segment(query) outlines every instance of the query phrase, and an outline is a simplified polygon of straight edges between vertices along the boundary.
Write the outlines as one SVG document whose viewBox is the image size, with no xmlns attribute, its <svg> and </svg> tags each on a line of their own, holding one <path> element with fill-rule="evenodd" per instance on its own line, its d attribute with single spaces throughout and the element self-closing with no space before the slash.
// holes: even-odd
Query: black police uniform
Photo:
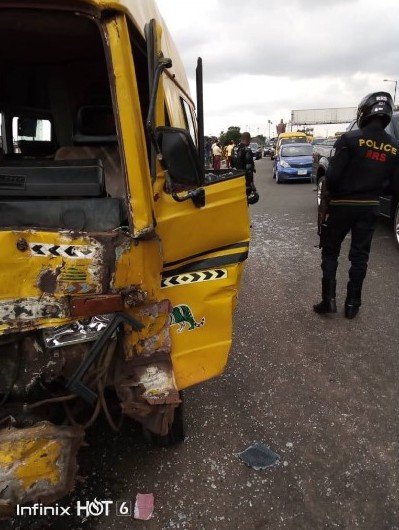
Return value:
<svg viewBox="0 0 399 530">
<path fill-rule="evenodd" d="M 350 230 L 352 237 L 349 258 L 351 262 L 346 304 L 346 316 L 353 318 L 360 307 L 362 286 L 366 273 L 371 243 L 379 212 L 379 197 L 391 181 L 399 155 L 399 148 L 395 139 L 387 133 L 379 123 L 373 121 L 360 129 L 344 133 L 334 144 L 335 153 L 330 162 L 326 177 L 326 185 L 330 198 L 327 221 L 322 234 L 321 244 L 322 250 L 323 298 L 333 298 L 335 304 L 335 280 L 341 244 Z M 348 305 L 353 304 L 352 313 L 348 312 Z"/>
<path fill-rule="evenodd" d="M 245 170 L 246 188 L 247 198 L 249 203 L 252 204 L 256 203 L 259 199 L 259 196 L 256 190 L 254 183 L 254 174 L 256 171 L 252 152 L 248 145 L 241 142 L 238 146 L 236 155 L 233 161 L 234 166 L 238 169 Z"/>
</svg>

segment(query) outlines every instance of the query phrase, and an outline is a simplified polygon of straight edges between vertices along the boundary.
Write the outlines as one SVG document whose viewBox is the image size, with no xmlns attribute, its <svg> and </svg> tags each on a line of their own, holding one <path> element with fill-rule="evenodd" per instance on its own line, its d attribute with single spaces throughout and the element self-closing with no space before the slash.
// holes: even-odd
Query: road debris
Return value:
<svg viewBox="0 0 399 530">
<path fill-rule="evenodd" d="M 152 493 L 148 494 L 144 494 L 138 493 L 136 499 L 134 510 L 134 518 L 141 520 L 148 520 L 152 518 L 154 507 L 154 496 Z"/>
<path fill-rule="evenodd" d="M 280 463 L 280 456 L 274 452 L 268 447 L 261 443 L 255 443 L 237 455 L 248 465 L 248 466 L 256 470 L 267 469 L 265 468 L 271 467 Z"/>
</svg>

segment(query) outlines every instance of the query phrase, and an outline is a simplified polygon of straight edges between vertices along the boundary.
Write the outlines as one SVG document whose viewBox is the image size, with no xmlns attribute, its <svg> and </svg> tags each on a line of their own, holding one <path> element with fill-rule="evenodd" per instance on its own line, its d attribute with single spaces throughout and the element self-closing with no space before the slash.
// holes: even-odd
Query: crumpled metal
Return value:
<svg viewBox="0 0 399 530">
<path fill-rule="evenodd" d="M 10 507 L 16 504 L 25 504 L 39 501 L 45 504 L 53 502 L 73 490 L 77 469 L 76 455 L 84 440 L 84 430 L 82 426 L 57 426 L 45 420 L 30 427 L 21 428 L 9 427 L 0 430 L 0 518 L 8 513 Z"/>
<path fill-rule="evenodd" d="M 43 338 L 46 348 L 53 349 L 74 344 L 92 341 L 95 341 L 109 324 L 114 314 L 105 314 L 103 315 L 98 315 L 81 321 L 77 321 L 64 325 L 43 330 Z"/>
</svg>

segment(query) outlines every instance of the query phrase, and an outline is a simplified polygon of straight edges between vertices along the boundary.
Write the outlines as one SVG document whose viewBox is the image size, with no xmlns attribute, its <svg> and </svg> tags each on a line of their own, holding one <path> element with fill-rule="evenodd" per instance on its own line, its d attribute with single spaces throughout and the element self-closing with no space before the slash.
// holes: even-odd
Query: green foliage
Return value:
<svg viewBox="0 0 399 530">
<path fill-rule="evenodd" d="M 251 138 L 251 141 L 254 142 L 258 143 L 260 145 L 264 145 L 266 142 L 266 137 L 264 135 L 260 134 L 259 134 L 256 136 Z"/>
<path fill-rule="evenodd" d="M 239 143 L 241 138 L 241 134 L 240 127 L 234 126 L 229 126 L 226 132 L 222 131 L 220 135 L 220 141 L 223 145 L 227 145 L 232 139 L 236 145 Z"/>
</svg>

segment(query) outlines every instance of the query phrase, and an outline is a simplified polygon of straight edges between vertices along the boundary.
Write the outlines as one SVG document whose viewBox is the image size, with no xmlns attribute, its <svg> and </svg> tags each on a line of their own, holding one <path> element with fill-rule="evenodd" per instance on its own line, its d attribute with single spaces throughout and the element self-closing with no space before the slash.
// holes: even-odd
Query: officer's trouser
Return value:
<svg viewBox="0 0 399 530">
<path fill-rule="evenodd" d="M 254 176 L 252 172 L 247 170 L 245 176 L 246 184 L 246 188 L 248 194 L 252 189 L 254 186 Z"/>
<path fill-rule="evenodd" d="M 322 249 L 322 262 L 321 266 L 323 273 L 323 278 L 331 281 L 335 280 L 336 273 L 341 246 L 346 235 L 351 231 L 351 245 L 349 255 L 349 259 L 351 262 L 349 273 L 350 282 L 354 290 L 361 291 L 363 281 L 366 275 L 369 255 L 371 243 L 377 220 L 379 211 L 378 206 L 365 206 L 361 205 L 357 206 L 347 205 L 330 205 L 330 211 L 321 241 Z"/>
</svg>

